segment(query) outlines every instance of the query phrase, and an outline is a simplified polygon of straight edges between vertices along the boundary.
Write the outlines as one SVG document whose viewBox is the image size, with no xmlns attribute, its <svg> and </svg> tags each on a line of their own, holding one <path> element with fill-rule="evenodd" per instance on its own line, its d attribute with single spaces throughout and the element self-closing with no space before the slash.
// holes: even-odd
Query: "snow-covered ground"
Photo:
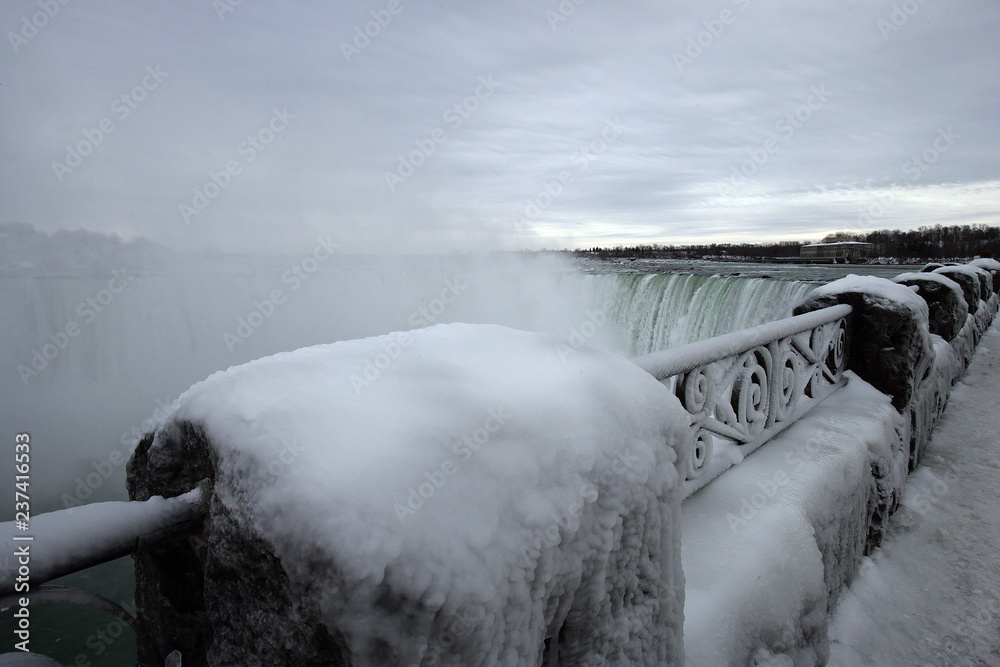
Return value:
<svg viewBox="0 0 1000 667">
<path fill-rule="evenodd" d="M 843 593 L 829 628 L 832 665 L 1000 665 L 1000 442 L 1000 329 L 995 322 L 983 339 L 968 372 L 953 389 L 948 408 L 933 434 L 922 465 L 909 477 L 899 511 L 893 516 L 882 548 L 864 561 L 853 584 Z"/>
</svg>

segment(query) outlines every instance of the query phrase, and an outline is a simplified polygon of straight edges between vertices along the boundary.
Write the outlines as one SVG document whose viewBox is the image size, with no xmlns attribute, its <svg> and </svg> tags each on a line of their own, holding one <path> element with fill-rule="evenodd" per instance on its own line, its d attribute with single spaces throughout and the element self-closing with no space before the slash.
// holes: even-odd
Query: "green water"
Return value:
<svg viewBox="0 0 1000 667">
<path fill-rule="evenodd" d="M 29 605 L 30 632 L 29 647 L 32 652 L 47 655 L 62 664 L 82 667 L 136 665 L 136 635 L 126 623 L 97 609 L 85 606 L 46 603 Z M 132 557 L 126 557 L 49 582 L 98 593 L 133 612 L 134 584 Z M 6 653 L 14 650 L 15 643 L 13 609 L 0 613 L 0 652 Z"/>
</svg>

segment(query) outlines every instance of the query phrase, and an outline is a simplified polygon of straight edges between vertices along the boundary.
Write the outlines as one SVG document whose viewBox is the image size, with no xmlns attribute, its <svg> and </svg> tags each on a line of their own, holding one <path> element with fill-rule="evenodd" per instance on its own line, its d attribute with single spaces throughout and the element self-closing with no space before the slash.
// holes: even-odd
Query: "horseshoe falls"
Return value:
<svg viewBox="0 0 1000 667">
<path fill-rule="evenodd" d="M 619 330 L 628 342 L 630 354 L 640 355 L 737 330 L 787 316 L 792 306 L 815 286 L 805 282 L 752 278 L 742 278 L 671 273 L 642 275 L 626 274 L 599 277 L 594 287 L 598 293 L 604 293 L 613 305 L 614 320 Z"/>
</svg>

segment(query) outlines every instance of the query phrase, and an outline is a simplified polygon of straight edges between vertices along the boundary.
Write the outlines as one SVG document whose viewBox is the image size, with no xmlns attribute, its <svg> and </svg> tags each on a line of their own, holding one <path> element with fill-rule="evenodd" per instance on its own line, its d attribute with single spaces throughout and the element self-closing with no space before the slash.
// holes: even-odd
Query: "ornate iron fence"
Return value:
<svg viewBox="0 0 1000 667">
<path fill-rule="evenodd" d="M 691 416 L 694 444 L 680 468 L 685 474 L 685 497 L 704 486 L 803 415 L 845 383 L 843 373 L 846 368 L 851 309 L 847 304 L 828 308 L 635 358 L 635 362 L 671 389 Z"/>
</svg>

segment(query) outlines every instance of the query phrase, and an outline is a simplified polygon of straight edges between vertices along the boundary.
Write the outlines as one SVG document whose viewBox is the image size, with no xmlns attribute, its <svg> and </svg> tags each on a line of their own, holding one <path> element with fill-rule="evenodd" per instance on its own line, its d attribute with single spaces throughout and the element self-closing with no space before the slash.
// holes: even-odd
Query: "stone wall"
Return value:
<svg viewBox="0 0 1000 667">
<path fill-rule="evenodd" d="M 848 368 L 856 377 L 764 447 L 684 503 L 684 546 L 691 541 L 741 551 L 750 568 L 732 561 L 703 565 L 696 550 L 685 547 L 685 572 L 691 609 L 686 609 L 685 644 L 687 659 L 697 664 L 827 664 L 826 619 L 853 578 L 862 559 L 880 545 L 890 518 L 899 506 L 908 472 L 918 465 L 934 427 L 945 408 L 950 390 L 968 365 L 980 336 L 997 312 L 998 296 L 992 289 L 1000 267 L 985 266 L 986 274 L 963 267 L 947 267 L 948 271 L 904 274 L 893 280 L 853 276 L 821 286 L 795 308 L 796 315 L 844 302 L 854 307 Z M 814 575 L 797 583 L 773 570 L 800 575 L 800 569 Z M 787 562 L 787 543 L 799 543 L 793 565 Z M 978 297 L 974 314 L 969 314 L 968 293 Z M 732 507 L 728 522 L 718 515 L 718 507 Z M 728 574 L 742 567 L 737 578 Z M 795 523 L 805 517 L 807 527 Z"/>
<path fill-rule="evenodd" d="M 932 429 L 945 405 L 950 388 L 968 365 L 980 338 L 996 314 L 1000 297 L 993 286 L 1000 284 L 1000 264 L 991 260 L 977 260 L 974 264 L 941 266 L 928 265 L 923 272 L 902 274 L 893 279 L 851 276 L 822 286 L 794 308 L 795 315 L 840 303 L 854 305 L 852 340 L 848 368 L 892 398 L 893 404 L 908 423 L 908 457 L 910 470 L 916 466 Z M 921 297 L 919 306 L 901 286 Z"/>
</svg>

